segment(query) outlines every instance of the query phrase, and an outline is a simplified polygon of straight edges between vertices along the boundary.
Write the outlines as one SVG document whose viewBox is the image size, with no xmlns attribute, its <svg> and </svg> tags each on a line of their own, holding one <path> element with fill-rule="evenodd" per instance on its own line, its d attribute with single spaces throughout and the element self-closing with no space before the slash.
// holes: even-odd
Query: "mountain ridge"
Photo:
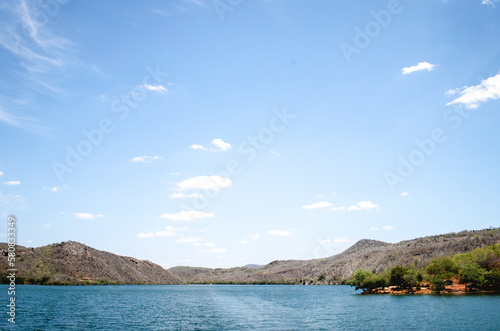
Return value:
<svg viewBox="0 0 500 331">
<path fill-rule="evenodd" d="M 370 239 L 362 239 L 341 253 L 325 258 L 309 260 L 277 260 L 259 268 L 250 268 L 238 267 L 222 269 L 224 268 L 174 267 L 167 270 L 178 276 L 189 283 L 257 284 L 340 284 L 350 277 L 355 270 L 362 268 L 375 272 L 380 272 L 391 266 L 416 264 L 424 267 L 434 257 L 468 252 L 476 248 L 482 247 L 500 242 L 500 228 L 490 228 L 490 229 L 466 231 L 417 238 L 392 244 Z"/>
<path fill-rule="evenodd" d="M 133 257 L 123 256 L 99 250 L 75 241 L 69 241 L 33 248 L 16 245 L 16 258 L 15 265 L 17 269 L 17 279 L 18 283 L 64 285 L 95 284 L 185 284 L 185 282 L 159 265 L 147 260 L 139 260 Z M 7 258 L 0 259 L 0 270 L 7 270 Z M 0 248 L 4 257 L 7 252 L 7 243 L 0 243 Z M 1 281 L 6 281 L 4 276 Z"/>
<path fill-rule="evenodd" d="M 85 284 L 207 284 L 215 283 L 226 284 L 341 284 L 359 267 L 375 272 L 380 272 L 389 267 L 414 264 L 418 266 L 425 266 L 432 258 L 467 252 L 480 247 L 500 243 L 500 228 L 466 231 L 417 238 L 392 244 L 372 239 L 361 239 L 341 253 L 329 257 L 309 260 L 277 260 L 265 265 L 251 265 L 229 268 L 213 268 L 178 266 L 167 270 L 159 265 L 147 260 L 139 260 L 135 258 L 98 250 L 84 244 L 72 241 L 62 242 L 35 248 L 16 246 L 16 258 L 17 278 L 19 283 L 64 285 Z M 7 243 L 0 243 L 0 248 L 5 258 L 0 259 L 0 270 L 7 270 Z M 2 272 L 2 281 L 6 281 L 6 273 Z"/>
</svg>

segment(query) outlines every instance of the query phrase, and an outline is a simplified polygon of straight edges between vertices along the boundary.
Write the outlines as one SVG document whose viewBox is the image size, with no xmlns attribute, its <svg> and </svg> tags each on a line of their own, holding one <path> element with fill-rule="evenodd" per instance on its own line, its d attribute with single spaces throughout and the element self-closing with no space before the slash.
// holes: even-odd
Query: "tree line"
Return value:
<svg viewBox="0 0 500 331">
<path fill-rule="evenodd" d="M 363 289 L 364 293 L 370 293 L 378 289 L 382 289 L 389 286 L 394 286 L 399 290 L 407 290 L 409 294 L 415 290 L 419 290 L 423 282 L 429 283 L 432 290 L 438 293 L 445 290 L 446 284 L 457 278 L 461 284 L 464 284 L 465 291 L 484 290 L 500 292 L 500 244 L 493 245 L 479 248 L 467 253 L 453 255 L 434 258 L 426 267 L 418 267 L 415 265 L 390 267 L 380 273 L 375 273 L 361 268 L 355 271 L 352 277 L 346 283 L 359 289 Z"/>
</svg>

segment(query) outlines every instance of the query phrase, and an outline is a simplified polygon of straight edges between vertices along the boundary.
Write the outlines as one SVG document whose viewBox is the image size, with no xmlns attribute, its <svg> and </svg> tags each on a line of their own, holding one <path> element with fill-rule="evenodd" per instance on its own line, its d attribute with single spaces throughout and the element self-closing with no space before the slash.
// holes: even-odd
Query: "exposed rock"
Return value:
<svg viewBox="0 0 500 331">
<path fill-rule="evenodd" d="M 149 261 L 139 260 L 131 257 L 121 256 L 107 252 L 98 250 L 77 242 L 69 241 L 31 249 L 21 246 L 16 246 L 16 256 L 17 280 L 25 283 L 40 284 L 184 284 L 182 280 L 160 266 Z M 7 269 L 7 259 L 1 259 L 0 267 L 2 271 Z M 0 243 L 0 250 L 8 247 L 5 243 Z"/>
</svg>

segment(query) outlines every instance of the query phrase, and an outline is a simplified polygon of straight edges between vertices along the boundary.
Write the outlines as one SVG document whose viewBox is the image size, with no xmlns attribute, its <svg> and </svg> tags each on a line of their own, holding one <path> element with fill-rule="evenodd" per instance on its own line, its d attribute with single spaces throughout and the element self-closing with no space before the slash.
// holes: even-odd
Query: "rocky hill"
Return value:
<svg viewBox="0 0 500 331">
<path fill-rule="evenodd" d="M 500 243 L 500 228 L 473 231 L 464 231 L 460 232 L 414 239 L 393 244 L 372 240 L 361 240 L 340 254 L 326 258 L 302 261 L 294 260 L 274 261 L 267 265 L 257 268 L 240 267 L 227 269 L 218 269 L 183 267 L 176 267 L 168 270 L 189 283 L 216 283 L 239 284 L 271 284 L 275 283 L 294 284 L 338 284 L 350 277 L 355 270 L 362 268 L 376 272 L 398 265 L 406 266 L 412 264 L 419 266 L 425 266 L 435 257 L 468 252 L 479 247 Z"/>
<path fill-rule="evenodd" d="M 16 246 L 16 254 L 17 282 L 35 284 L 63 284 L 67 285 L 74 284 L 181 284 L 186 283 L 160 266 L 146 260 L 140 260 L 130 257 L 116 255 L 108 252 L 98 250 L 77 242 L 69 241 L 36 248 L 29 248 L 21 246 Z M 3 256 L 0 260 L 0 269 L 3 273 L 7 268 L 7 247 L 6 243 L 0 243 L 0 250 Z M 7 281 L 2 274 L 2 281 Z"/>
<path fill-rule="evenodd" d="M 33 284 L 188 284 L 204 283 L 243 284 L 340 284 L 359 268 L 377 272 L 399 265 L 404 266 L 413 264 L 424 268 L 432 258 L 468 252 L 476 248 L 500 243 L 500 228 L 473 231 L 465 231 L 414 239 L 392 244 L 374 240 L 360 240 L 342 253 L 327 258 L 310 260 L 289 260 L 275 261 L 263 266 L 251 265 L 226 269 L 222 268 L 176 267 L 166 270 L 152 262 L 114 254 L 89 247 L 80 243 L 69 241 L 36 248 L 16 247 L 17 282 Z M 4 256 L 0 260 L 0 275 L 5 283 L 5 271 L 7 267 L 7 244 L 0 242 L 0 250 Z"/>
</svg>

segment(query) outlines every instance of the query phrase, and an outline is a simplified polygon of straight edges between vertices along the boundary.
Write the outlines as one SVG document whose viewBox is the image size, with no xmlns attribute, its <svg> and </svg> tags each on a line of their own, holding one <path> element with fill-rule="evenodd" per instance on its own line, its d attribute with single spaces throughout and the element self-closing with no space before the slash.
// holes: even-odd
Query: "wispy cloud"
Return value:
<svg viewBox="0 0 500 331">
<path fill-rule="evenodd" d="M 195 189 L 210 190 L 218 190 L 230 186 L 232 182 L 230 179 L 220 176 L 199 176 L 195 177 L 189 178 L 177 184 L 178 189 L 183 190 Z"/>
<path fill-rule="evenodd" d="M 311 204 L 302 206 L 303 209 L 307 209 L 309 210 L 314 209 L 325 208 L 333 205 L 331 204 L 333 203 L 325 202 L 318 202 Z"/>
<path fill-rule="evenodd" d="M 51 186 L 53 187 L 48 187 L 44 186 L 43 189 L 47 191 L 54 192 L 60 192 L 62 188 L 63 187 Z"/>
<path fill-rule="evenodd" d="M 151 163 L 154 161 L 163 158 L 160 156 L 138 156 L 128 160 L 131 162 L 149 163 Z"/>
<path fill-rule="evenodd" d="M 478 108 L 480 103 L 482 103 L 500 98 L 500 73 L 494 76 L 493 76 L 481 81 L 481 83 L 477 85 L 468 87 L 468 86 L 461 88 L 447 91 L 445 95 L 450 96 L 457 94 L 461 94 L 459 97 L 451 101 L 446 104 L 448 106 L 456 104 L 463 105 L 467 108 Z"/>
<path fill-rule="evenodd" d="M 215 214 L 211 213 L 204 212 L 198 211 L 180 211 L 182 212 L 174 213 L 166 213 L 160 216 L 162 218 L 168 219 L 176 221 L 193 221 L 199 219 L 209 218 L 213 218 Z"/>
<path fill-rule="evenodd" d="M 74 216 L 79 219 L 93 220 L 93 219 L 105 217 L 104 216 L 103 214 L 94 214 L 86 212 L 81 212 L 83 213 L 73 213 Z"/>
<path fill-rule="evenodd" d="M 226 151 L 230 149 L 231 149 L 232 145 L 226 142 L 219 138 L 217 138 L 212 140 L 212 144 L 217 148 L 207 148 L 203 146 L 198 144 L 194 144 L 190 146 L 191 149 L 198 150 L 203 150 L 211 152 L 217 152 Z"/>
<path fill-rule="evenodd" d="M 409 74 L 415 72 L 424 70 L 431 71 L 435 68 L 435 65 L 427 62 L 420 62 L 416 65 L 412 66 L 403 68 L 402 70 L 402 74 Z"/>
<path fill-rule="evenodd" d="M 494 1 L 495 2 L 497 1 L 495 0 L 482 0 L 481 4 L 486 5 L 492 5 L 490 6 L 495 7 Z"/>
<path fill-rule="evenodd" d="M 0 46 L 16 60 L 4 77 L 7 79 L 16 81 L 15 88 L 8 85 L 2 91 L 2 96 L 9 101 L 0 106 L 0 122 L 32 132 L 44 134 L 52 130 L 39 124 L 39 121 L 30 117 L 19 115 L 28 106 L 33 109 L 33 104 L 31 100 L 32 90 L 54 96 L 60 95 L 65 77 L 69 77 L 69 69 L 77 69 L 85 67 L 74 55 L 75 51 L 75 45 L 52 29 L 51 21 L 55 19 L 63 2 L 57 1 L 50 4 L 41 2 L 20 0 L 21 1 L 3 1 L 0 7 L 0 17 L 2 17 L 2 32 L 0 36 Z M 92 72 L 92 68 L 85 68 L 85 72 Z"/>
<path fill-rule="evenodd" d="M 159 92 L 157 93 L 162 93 L 162 94 L 167 92 L 167 89 L 161 85 L 152 85 L 146 84 L 142 86 L 149 91 Z"/>
<path fill-rule="evenodd" d="M 21 183 L 20 181 L 14 180 L 12 181 L 8 181 L 4 182 L 5 185 L 12 186 L 20 185 Z"/>
<path fill-rule="evenodd" d="M 355 210 L 364 210 L 377 209 L 378 207 L 379 206 L 373 203 L 374 202 L 366 201 L 362 201 L 360 202 L 359 202 L 355 205 L 353 205 L 349 206 L 348 210 L 350 211 Z"/>
<path fill-rule="evenodd" d="M 178 233 L 189 229 L 186 227 L 178 228 L 174 228 L 174 227 L 169 225 L 163 230 L 158 231 L 154 232 L 142 232 L 137 235 L 140 238 L 146 238 L 161 237 L 176 236 L 180 234 Z"/>
</svg>

